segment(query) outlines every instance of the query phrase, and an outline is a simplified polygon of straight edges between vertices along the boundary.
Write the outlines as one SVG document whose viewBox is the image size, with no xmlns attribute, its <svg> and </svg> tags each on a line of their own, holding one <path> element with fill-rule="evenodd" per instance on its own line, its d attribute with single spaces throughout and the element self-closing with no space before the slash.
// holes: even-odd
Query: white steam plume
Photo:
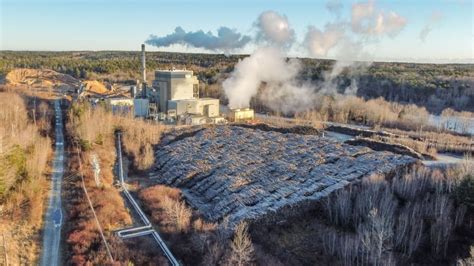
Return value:
<svg viewBox="0 0 474 266">
<path fill-rule="evenodd" d="M 295 36 L 294 30 L 291 27 L 286 16 L 277 13 L 273 11 L 267 11 L 262 13 L 254 24 L 257 29 L 257 40 L 264 41 L 272 45 L 275 44 L 283 47 L 285 46 L 289 46 L 293 43 Z"/>
<path fill-rule="evenodd" d="M 281 49 L 285 43 L 289 44 L 293 37 L 282 38 L 290 35 L 279 32 L 275 29 L 280 28 L 270 23 L 279 24 L 282 17 L 273 12 L 266 12 L 259 16 L 260 36 L 266 36 L 265 40 L 272 46 L 258 48 L 255 52 L 237 63 L 229 78 L 223 82 L 223 87 L 231 109 L 249 107 L 252 98 L 257 96 L 260 102 L 274 111 L 280 111 L 287 114 L 303 111 L 312 107 L 321 95 L 337 95 L 337 77 L 345 69 L 352 73 L 352 67 L 359 68 L 362 64 L 354 63 L 362 53 L 362 44 L 351 40 L 345 33 L 346 23 L 327 24 L 324 31 L 310 26 L 304 44 L 311 54 L 315 56 L 326 56 L 329 51 L 337 47 L 336 54 L 344 61 L 337 61 L 332 70 L 324 74 L 324 81 L 317 83 L 306 82 L 298 77 L 302 67 L 298 59 L 287 59 L 286 49 Z M 345 94 L 357 94 L 357 82 L 353 79 L 347 88 Z M 285 17 L 285 26 L 289 24 Z M 288 29 L 289 25 L 281 28 Z M 268 19 L 269 16 L 276 19 Z"/>
<path fill-rule="evenodd" d="M 338 59 L 330 71 L 323 73 L 323 80 L 319 82 L 306 82 L 298 76 L 302 67 L 297 59 L 287 59 L 286 49 L 294 43 L 294 32 L 291 28 L 287 18 L 272 11 L 262 13 L 255 24 L 258 29 L 257 40 L 264 40 L 269 47 L 258 48 L 253 54 L 236 64 L 234 70 L 228 79 L 224 81 L 223 87 L 229 102 L 229 108 L 240 108 L 249 107 L 252 98 L 257 96 L 260 102 L 274 111 L 279 111 L 289 114 L 306 110 L 314 106 L 321 95 L 333 95 L 337 97 L 342 97 L 336 88 L 340 87 L 338 76 L 344 71 L 351 79 L 350 85 L 345 88 L 343 95 L 356 95 L 358 89 L 356 76 L 366 69 L 371 64 L 360 60 L 370 58 L 364 52 L 364 47 L 368 42 L 377 40 L 377 38 L 366 38 L 372 36 L 383 36 L 395 37 L 404 27 L 407 19 L 392 11 L 383 11 L 376 8 L 374 2 L 370 1 L 365 3 L 357 3 L 352 6 L 350 20 L 340 20 L 339 15 L 336 22 L 326 24 L 325 28 L 321 30 L 313 26 L 309 26 L 303 43 L 310 55 L 318 57 L 326 57 L 330 53 Z M 342 5 L 336 0 L 331 0 L 327 6 L 329 11 L 337 15 L 340 11 Z M 350 26 L 354 35 L 347 33 Z"/>
<path fill-rule="evenodd" d="M 405 27 L 407 20 L 397 13 L 393 11 L 385 12 L 376 8 L 374 0 L 370 0 L 367 2 L 357 3 L 353 4 L 351 12 L 351 22 L 353 33 L 362 34 L 369 36 L 379 36 L 385 34 L 393 38 Z"/>
<path fill-rule="evenodd" d="M 328 52 L 337 45 L 344 36 L 344 27 L 340 24 L 326 24 L 324 32 L 313 26 L 309 26 L 305 37 L 304 44 L 312 56 L 320 57 L 327 56 Z"/>
<path fill-rule="evenodd" d="M 249 107 L 251 98 L 257 96 L 261 85 L 265 83 L 265 88 L 262 95 L 261 100 L 269 107 L 274 110 L 278 110 L 286 113 L 301 110 L 308 107 L 308 103 L 312 102 L 311 95 L 312 88 L 309 86 L 299 85 L 296 78 L 301 68 L 299 60 L 295 59 L 287 59 L 285 54 L 280 49 L 273 47 L 260 47 L 253 54 L 237 63 L 234 70 L 231 75 L 223 84 L 224 90 L 229 100 L 229 106 L 231 109 Z"/>
</svg>

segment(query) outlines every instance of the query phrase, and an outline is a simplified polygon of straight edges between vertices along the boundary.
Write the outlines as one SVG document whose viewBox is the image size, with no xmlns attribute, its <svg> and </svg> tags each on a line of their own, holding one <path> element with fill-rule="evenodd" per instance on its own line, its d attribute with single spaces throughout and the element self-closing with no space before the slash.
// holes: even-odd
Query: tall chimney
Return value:
<svg viewBox="0 0 474 266">
<path fill-rule="evenodd" d="M 141 61 L 142 67 L 141 65 L 142 77 L 142 82 L 145 83 L 146 83 L 146 66 L 145 49 L 145 44 L 142 44 L 141 47 L 142 56 Z"/>
</svg>

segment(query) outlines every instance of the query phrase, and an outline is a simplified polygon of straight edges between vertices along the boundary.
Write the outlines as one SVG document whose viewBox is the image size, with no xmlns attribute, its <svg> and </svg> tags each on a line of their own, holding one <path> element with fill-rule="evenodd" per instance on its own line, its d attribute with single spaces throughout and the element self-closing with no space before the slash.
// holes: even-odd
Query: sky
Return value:
<svg viewBox="0 0 474 266">
<path fill-rule="evenodd" d="M 236 49 L 214 49 L 196 48 L 189 44 L 177 43 L 164 47 L 146 46 L 149 51 L 162 51 L 226 53 L 252 53 L 258 46 L 263 45 L 256 36 L 259 30 L 256 24 L 262 12 L 271 11 L 287 19 L 289 25 L 294 31 L 294 41 L 287 47 L 289 56 L 341 59 L 346 54 L 357 53 L 360 60 L 426 62 L 474 62 L 474 14 L 473 0 L 401 0 L 393 1 L 373 0 L 359 1 L 329 0 L 329 3 L 336 3 L 339 8 L 337 12 L 327 9 L 328 1 L 312 0 L 135 0 L 0 0 L 0 50 L 38 50 L 55 51 L 78 50 L 139 50 L 142 43 L 149 39 L 152 34 L 158 38 L 171 34 L 179 25 L 185 32 L 210 31 L 215 35 L 220 27 L 227 27 L 240 34 L 251 37 L 252 41 L 243 47 Z M 370 17 L 373 29 L 354 30 L 354 8 L 360 4 L 372 13 Z M 344 38 L 337 34 L 338 39 L 350 40 L 350 44 L 357 44 L 357 51 L 339 41 L 333 42 L 330 34 L 324 35 L 326 24 L 342 25 Z M 315 29 L 313 39 L 307 39 L 309 28 Z M 385 21 L 383 29 L 376 26 L 379 18 Z M 328 42 L 321 53 L 319 41 Z"/>
</svg>

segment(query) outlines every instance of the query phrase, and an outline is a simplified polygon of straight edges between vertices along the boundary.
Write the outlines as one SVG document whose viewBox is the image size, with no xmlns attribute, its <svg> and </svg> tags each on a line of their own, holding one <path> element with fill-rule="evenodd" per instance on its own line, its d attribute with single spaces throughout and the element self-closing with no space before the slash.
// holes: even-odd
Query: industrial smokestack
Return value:
<svg viewBox="0 0 474 266">
<path fill-rule="evenodd" d="M 142 77 L 142 81 L 145 85 L 146 81 L 146 66 L 145 49 L 145 44 L 142 44 L 141 46 L 142 56 L 141 60 L 142 66 L 141 65 Z"/>
</svg>

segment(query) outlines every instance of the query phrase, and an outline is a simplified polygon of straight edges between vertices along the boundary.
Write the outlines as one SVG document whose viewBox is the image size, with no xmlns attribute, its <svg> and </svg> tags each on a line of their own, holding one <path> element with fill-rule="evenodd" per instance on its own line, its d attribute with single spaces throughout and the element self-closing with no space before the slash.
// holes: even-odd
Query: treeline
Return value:
<svg viewBox="0 0 474 266">
<path fill-rule="evenodd" d="M 427 168 L 421 165 L 415 165 L 411 168 L 402 168 L 389 175 L 374 174 L 335 192 L 314 205 L 307 211 L 285 219 L 276 227 L 273 219 L 256 222 L 250 226 L 255 243 L 263 245 L 264 249 L 276 255 L 284 264 L 293 265 L 471 265 L 474 260 L 474 197 L 474 162 L 467 157 L 463 165 L 443 170 Z"/>
<path fill-rule="evenodd" d="M 14 93 L 0 92 L 0 232 L 3 238 L 3 254 L 8 257 L 9 263 L 13 265 L 30 264 L 36 264 L 41 229 L 43 221 L 44 204 L 48 189 L 49 160 L 51 156 L 51 124 L 53 115 L 52 108 L 48 102 L 40 99 L 34 99 Z"/>
<path fill-rule="evenodd" d="M 41 224 L 42 202 L 46 188 L 46 172 L 48 168 L 48 158 L 51 153 L 51 140 L 48 135 L 51 125 L 51 118 L 53 114 L 48 103 L 38 99 L 34 105 L 32 99 L 24 98 L 17 94 L 1 92 L 0 97 L 0 204 L 3 208 L 3 212 L 9 213 L 15 218 L 23 218 L 36 225 Z M 22 209 L 17 206 L 26 206 Z"/>
<path fill-rule="evenodd" d="M 373 176 L 361 184 L 346 190 L 340 191 L 327 199 L 324 206 L 324 211 L 327 218 L 327 228 L 321 235 L 322 248 L 325 256 L 332 256 L 345 265 L 382 265 L 425 264 L 451 264 L 459 258 L 465 257 L 470 245 L 461 244 L 472 236 L 473 218 L 473 199 L 474 165 L 472 161 L 467 161 L 457 169 L 450 169 L 446 172 L 419 167 L 391 180 L 387 180 L 383 177 Z"/>
<path fill-rule="evenodd" d="M 140 78 L 141 56 L 140 51 L 134 52 L 104 51 L 96 52 L 25 52 L 3 51 L 0 57 L 0 75 L 5 75 L 14 68 L 45 68 L 54 70 L 61 73 L 68 74 L 76 78 L 87 79 L 93 78 L 106 79 L 113 81 L 135 80 Z M 226 68 L 228 65 L 235 64 L 240 56 L 230 56 L 207 54 L 170 53 L 158 52 L 147 52 L 147 69 L 169 69 L 173 67 L 191 69 L 199 71 L 205 68 L 210 68 L 210 71 L 205 71 L 204 75 L 210 76 L 217 72 L 217 69 Z"/>
<path fill-rule="evenodd" d="M 474 90 L 473 86 L 474 68 L 469 64 L 446 64 L 382 63 L 377 62 L 370 64 L 361 64 L 357 67 L 352 66 L 344 67 L 334 84 L 342 93 L 355 79 L 358 89 L 357 96 L 367 99 L 382 97 L 388 101 L 411 103 L 424 106 L 431 112 L 439 113 L 444 109 L 450 107 L 458 111 L 474 111 Z M 2 51 L 0 58 L 0 76 L 4 75 L 14 68 L 47 68 L 83 79 L 97 79 L 112 82 L 126 82 L 131 83 L 140 78 L 140 51 L 102 51 L 96 52 L 88 51 L 66 52 L 26 52 Z M 147 66 L 149 78 L 153 80 L 153 70 L 157 69 L 184 68 L 195 71 L 202 83 L 204 88 L 214 90 L 213 86 L 220 83 L 233 69 L 234 65 L 247 55 L 200 54 L 157 52 L 147 52 Z M 335 61 L 328 60 L 301 58 L 303 69 L 300 75 L 301 80 L 308 80 L 315 83 L 323 82 L 325 77 L 333 68 Z M 204 92 L 206 94 L 217 94 Z"/>
</svg>

